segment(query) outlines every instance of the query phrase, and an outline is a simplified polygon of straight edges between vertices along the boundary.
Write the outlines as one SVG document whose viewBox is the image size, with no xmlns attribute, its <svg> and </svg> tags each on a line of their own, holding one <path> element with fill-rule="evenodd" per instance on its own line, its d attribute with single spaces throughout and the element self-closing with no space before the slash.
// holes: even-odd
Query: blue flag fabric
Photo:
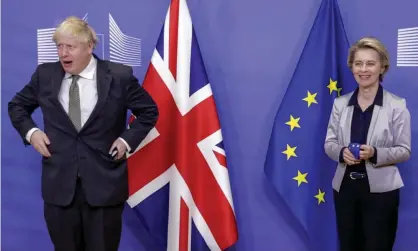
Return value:
<svg viewBox="0 0 418 251">
<path fill-rule="evenodd" d="M 320 251 L 337 250 L 337 239 L 334 206 L 333 201 L 332 180 L 336 167 L 336 163 L 327 157 L 324 150 L 324 142 L 328 123 L 334 100 L 337 96 L 353 91 L 357 86 L 347 64 L 347 58 L 349 46 L 338 5 L 336 0 L 323 0 L 293 76 L 276 115 L 265 163 L 265 172 L 268 179 L 288 206 L 294 216 L 294 225 L 302 228 L 306 234 L 303 239 L 307 237 L 309 250 Z"/>
</svg>

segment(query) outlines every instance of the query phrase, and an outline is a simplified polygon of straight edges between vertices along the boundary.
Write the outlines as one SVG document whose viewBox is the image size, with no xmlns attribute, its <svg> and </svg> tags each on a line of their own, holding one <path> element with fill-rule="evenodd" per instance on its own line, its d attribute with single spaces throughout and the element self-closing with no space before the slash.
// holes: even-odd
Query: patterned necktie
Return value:
<svg viewBox="0 0 418 251">
<path fill-rule="evenodd" d="M 73 75 L 72 80 L 69 91 L 69 109 L 68 114 L 77 131 L 80 131 L 81 127 L 81 113 L 80 102 L 79 87 L 77 83 L 77 81 L 81 77 L 77 75 Z"/>
</svg>

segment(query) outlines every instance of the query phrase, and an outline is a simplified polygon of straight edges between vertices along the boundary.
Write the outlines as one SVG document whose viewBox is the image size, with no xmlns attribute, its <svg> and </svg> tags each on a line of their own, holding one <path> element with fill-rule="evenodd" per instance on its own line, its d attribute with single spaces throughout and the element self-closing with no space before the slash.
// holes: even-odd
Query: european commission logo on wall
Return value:
<svg viewBox="0 0 418 251">
<path fill-rule="evenodd" d="M 398 29 L 397 46 L 397 67 L 418 67 L 418 27 L 408 28 Z"/>
<path fill-rule="evenodd" d="M 109 14 L 109 49 L 110 61 L 120 63 L 134 67 L 137 66 L 141 66 L 141 39 L 129 36 L 123 33 L 110 13 Z M 38 63 L 39 64 L 58 61 L 58 56 L 56 46 L 52 39 L 52 37 L 55 31 L 55 28 L 37 29 L 37 41 Z M 99 42 L 95 50 L 96 54 L 103 59 L 105 50 L 104 45 L 104 34 L 97 33 L 97 35 Z M 83 18 L 83 20 L 88 21 L 88 13 Z"/>
</svg>

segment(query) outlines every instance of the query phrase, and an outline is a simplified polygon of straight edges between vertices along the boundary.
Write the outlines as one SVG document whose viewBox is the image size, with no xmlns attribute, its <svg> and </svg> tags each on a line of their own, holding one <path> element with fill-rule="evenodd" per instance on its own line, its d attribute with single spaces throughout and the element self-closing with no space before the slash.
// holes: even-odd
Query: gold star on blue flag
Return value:
<svg viewBox="0 0 418 251">
<path fill-rule="evenodd" d="M 328 123 L 333 104 L 335 98 L 345 93 L 353 91 L 357 86 L 351 73 L 346 64 L 349 45 L 336 0 L 323 0 L 305 45 L 294 74 L 288 86 L 280 106 L 276 114 L 265 162 L 265 171 L 267 179 L 272 183 L 278 194 L 285 202 L 294 216 L 294 226 L 305 231 L 305 236 L 301 236 L 302 240 L 307 240 L 306 246 L 312 250 L 335 251 L 337 242 L 335 217 L 333 207 L 332 179 L 336 168 L 336 163 L 327 157 L 324 151 L 324 142 Z"/>
</svg>

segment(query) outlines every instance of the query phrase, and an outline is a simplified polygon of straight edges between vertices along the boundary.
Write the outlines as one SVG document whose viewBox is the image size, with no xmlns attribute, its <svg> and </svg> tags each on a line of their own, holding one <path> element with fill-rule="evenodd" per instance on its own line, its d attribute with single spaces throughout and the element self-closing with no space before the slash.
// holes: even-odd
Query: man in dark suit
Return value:
<svg viewBox="0 0 418 251">
<path fill-rule="evenodd" d="M 59 57 L 59 62 L 39 65 L 28 84 L 9 102 L 9 113 L 12 123 L 27 145 L 31 144 L 42 156 L 42 196 L 44 200 L 44 214 L 50 236 L 56 251 L 78 251 L 82 250 L 113 251 L 118 249 L 121 234 L 123 205 L 128 196 L 128 177 L 126 163 L 126 152 L 132 153 L 155 125 L 158 117 L 158 109 L 152 98 L 138 83 L 130 67 L 98 59 L 92 52 L 98 40 L 94 31 L 84 20 L 70 16 L 57 27 L 54 37 Z M 31 115 L 38 106 L 43 111 L 44 133 L 34 122 Z M 126 130 L 127 109 L 131 110 L 136 118 Z"/>
</svg>

